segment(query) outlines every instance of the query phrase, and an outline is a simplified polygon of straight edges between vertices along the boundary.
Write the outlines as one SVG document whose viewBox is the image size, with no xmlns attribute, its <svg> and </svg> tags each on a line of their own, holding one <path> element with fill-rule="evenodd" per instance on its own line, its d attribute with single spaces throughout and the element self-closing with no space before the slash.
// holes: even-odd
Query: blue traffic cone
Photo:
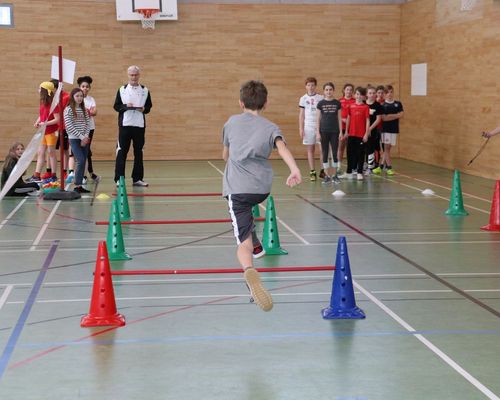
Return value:
<svg viewBox="0 0 500 400">
<path fill-rule="evenodd" d="M 340 236 L 338 242 L 331 298 L 329 307 L 322 310 L 322 315 L 324 319 L 363 319 L 366 317 L 363 311 L 356 306 L 349 260 L 345 236 Z"/>
</svg>

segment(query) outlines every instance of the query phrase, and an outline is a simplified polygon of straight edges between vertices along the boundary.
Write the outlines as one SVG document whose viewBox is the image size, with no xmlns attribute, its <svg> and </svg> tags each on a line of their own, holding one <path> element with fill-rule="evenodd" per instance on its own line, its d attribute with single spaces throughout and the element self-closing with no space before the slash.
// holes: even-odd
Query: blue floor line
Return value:
<svg viewBox="0 0 500 400">
<path fill-rule="evenodd" d="M 95 340 L 95 338 L 83 341 L 68 341 L 41 343 L 25 343 L 19 347 L 28 348 L 48 348 L 62 346 L 115 345 L 124 344 L 148 344 L 167 343 L 194 342 L 237 341 L 268 340 L 276 340 L 302 338 L 323 338 L 346 337 L 370 337 L 409 336 L 418 334 L 427 336 L 438 335 L 500 335 L 500 330 L 422 330 L 411 332 L 405 331 L 371 332 L 349 332 L 327 333 L 291 333 L 260 335 L 196 336 L 187 336 L 150 338 L 146 338 L 111 340 Z"/>
<path fill-rule="evenodd" d="M 16 324 L 3 351 L 0 361 L 0 380 L 1 380 L 8 365 L 11 357 L 16 347 L 16 346 L 31 310 L 35 302 L 49 267 L 54 257 L 56 251 L 59 244 L 59 240 L 55 240 L 51 246 L 48 254 L 40 271 L 36 281 L 33 286 L 28 298 Z"/>
</svg>

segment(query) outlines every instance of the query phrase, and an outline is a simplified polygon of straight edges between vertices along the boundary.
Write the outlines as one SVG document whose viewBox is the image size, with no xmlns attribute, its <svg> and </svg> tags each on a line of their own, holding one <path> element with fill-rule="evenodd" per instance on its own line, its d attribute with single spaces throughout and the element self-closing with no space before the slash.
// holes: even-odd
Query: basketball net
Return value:
<svg viewBox="0 0 500 400">
<path fill-rule="evenodd" d="M 155 19 L 152 17 L 161 10 L 157 9 L 149 9 L 143 8 L 145 9 L 136 9 L 136 13 L 137 12 L 141 14 L 141 21 L 143 29 L 155 29 Z"/>
</svg>

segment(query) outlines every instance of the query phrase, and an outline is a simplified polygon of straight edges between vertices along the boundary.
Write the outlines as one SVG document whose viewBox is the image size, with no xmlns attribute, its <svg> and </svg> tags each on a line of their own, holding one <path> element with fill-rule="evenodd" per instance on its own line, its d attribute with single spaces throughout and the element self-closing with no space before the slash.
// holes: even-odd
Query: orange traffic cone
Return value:
<svg viewBox="0 0 500 400">
<path fill-rule="evenodd" d="M 81 318 L 81 327 L 112 326 L 125 326 L 125 317 L 117 313 L 111 273 L 106 244 L 106 241 L 99 241 L 96 264 L 95 268 L 92 295 L 89 313 Z"/>
<path fill-rule="evenodd" d="M 496 183 L 495 191 L 491 207 L 489 224 L 480 228 L 483 230 L 494 231 L 500 231 L 500 180 L 497 180 Z"/>
</svg>

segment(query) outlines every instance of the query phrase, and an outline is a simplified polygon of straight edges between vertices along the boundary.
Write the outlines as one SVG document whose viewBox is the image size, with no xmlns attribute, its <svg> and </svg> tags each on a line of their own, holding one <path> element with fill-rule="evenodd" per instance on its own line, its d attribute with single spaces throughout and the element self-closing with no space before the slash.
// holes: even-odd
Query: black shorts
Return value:
<svg viewBox="0 0 500 400">
<path fill-rule="evenodd" d="M 254 219 L 252 212 L 252 208 L 256 205 L 264 201 L 269 195 L 269 193 L 265 194 L 235 194 L 226 196 L 228 203 L 229 211 L 232 222 L 234 233 L 238 244 L 239 244 L 247 239 L 255 228 Z"/>
<path fill-rule="evenodd" d="M 64 150 L 68 150 L 69 148 L 69 142 L 68 135 L 66 131 L 67 130 L 63 130 L 63 136 Z M 56 147 L 54 148 L 59 149 L 60 147 L 60 137 L 57 138 Z"/>
</svg>

